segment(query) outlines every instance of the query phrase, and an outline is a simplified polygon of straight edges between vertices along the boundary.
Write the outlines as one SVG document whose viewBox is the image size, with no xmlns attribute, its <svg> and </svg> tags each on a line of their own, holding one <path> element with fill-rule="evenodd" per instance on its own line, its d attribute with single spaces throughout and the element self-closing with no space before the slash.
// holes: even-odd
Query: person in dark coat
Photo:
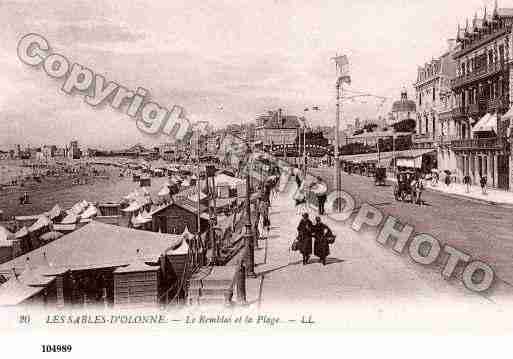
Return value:
<svg viewBox="0 0 513 359">
<path fill-rule="evenodd" d="M 321 218 L 316 216 L 316 221 L 313 227 L 313 235 L 315 239 L 314 244 L 314 255 L 320 258 L 322 264 L 326 266 L 326 259 L 330 253 L 329 248 L 328 237 L 332 236 L 332 232 L 330 228 L 326 224 L 322 223 Z"/>
<path fill-rule="evenodd" d="M 307 264 L 310 256 L 312 253 L 312 234 L 313 224 L 309 218 L 308 213 L 304 213 L 300 222 L 297 228 L 298 232 L 299 249 L 303 257 L 303 265 Z"/>
</svg>

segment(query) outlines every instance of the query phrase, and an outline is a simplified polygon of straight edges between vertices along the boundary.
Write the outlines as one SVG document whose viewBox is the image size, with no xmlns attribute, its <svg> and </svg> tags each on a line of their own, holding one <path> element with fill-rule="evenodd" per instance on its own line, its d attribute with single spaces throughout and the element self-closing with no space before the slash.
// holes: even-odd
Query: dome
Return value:
<svg viewBox="0 0 513 359">
<path fill-rule="evenodd" d="M 401 98 L 399 101 L 395 101 L 392 106 L 392 112 L 415 112 L 416 110 L 416 104 L 413 100 L 408 100 L 407 95 L 407 93 L 404 89 L 401 94 Z"/>
</svg>

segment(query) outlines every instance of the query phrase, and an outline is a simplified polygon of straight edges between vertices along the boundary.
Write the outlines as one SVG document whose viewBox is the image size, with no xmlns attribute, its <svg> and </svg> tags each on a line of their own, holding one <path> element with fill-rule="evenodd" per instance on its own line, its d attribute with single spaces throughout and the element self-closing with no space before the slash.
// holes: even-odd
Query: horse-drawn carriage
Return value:
<svg viewBox="0 0 513 359">
<path fill-rule="evenodd" d="M 377 167 L 374 169 L 374 173 L 375 185 L 377 185 L 384 186 L 386 183 L 386 168 L 384 167 Z"/>
<path fill-rule="evenodd" d="M 408 199 L 412 203 L 421 203 L 421 194 L 423 187 L 422 182 L 414 172 L 410 171 L 403 171 L 397 173 L 397 182 L 394 186 L 394 196 L 396 201 L 405 201 Z"/>
</svg>

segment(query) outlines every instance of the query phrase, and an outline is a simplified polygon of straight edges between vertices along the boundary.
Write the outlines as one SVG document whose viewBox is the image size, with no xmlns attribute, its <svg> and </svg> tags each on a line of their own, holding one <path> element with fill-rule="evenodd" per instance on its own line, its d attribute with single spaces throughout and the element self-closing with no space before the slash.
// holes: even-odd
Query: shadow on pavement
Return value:
<svg viewBox="0 0 513 359">
<path fill-rule="evenodd" d="M 326 260 L 326 265 L 341 263 L 345 262 L 346 261 L 341 259 L 328 257 Z M 308 263 L 309 264 L 321 263 L 320 259 L 316 258 L 315 259 L 311 259 Z"/>
</svg>

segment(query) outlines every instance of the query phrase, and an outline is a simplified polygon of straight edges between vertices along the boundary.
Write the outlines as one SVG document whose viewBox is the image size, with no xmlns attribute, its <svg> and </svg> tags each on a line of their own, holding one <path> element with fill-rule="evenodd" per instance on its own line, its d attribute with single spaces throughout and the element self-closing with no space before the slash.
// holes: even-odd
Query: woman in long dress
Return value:
<svg viewBox="0 0 513 359">
<path fill-rule="evenodd" d="M 298 236 L 299 250 L 303 257 L 303 265 L 309 264 L 307 263 L 312 253 L 312 233 L 313 225 L 309 218 L 308 213 L 304 213 L 300 222 L 297 229 L 298 231 Z"/>
<path fill-rule="evenodd" d="M 326 260 L 330 253 L 328 239 L 332 235 L 332 231 L 327 225 L 322 222 L 320 217 L 316 217 L 315 223 L 313 227 L 313 236 L 315 237 L 314 246 L 314 255 L 320 258 L 321 263 L 326 266 Z"/>
</svg>

